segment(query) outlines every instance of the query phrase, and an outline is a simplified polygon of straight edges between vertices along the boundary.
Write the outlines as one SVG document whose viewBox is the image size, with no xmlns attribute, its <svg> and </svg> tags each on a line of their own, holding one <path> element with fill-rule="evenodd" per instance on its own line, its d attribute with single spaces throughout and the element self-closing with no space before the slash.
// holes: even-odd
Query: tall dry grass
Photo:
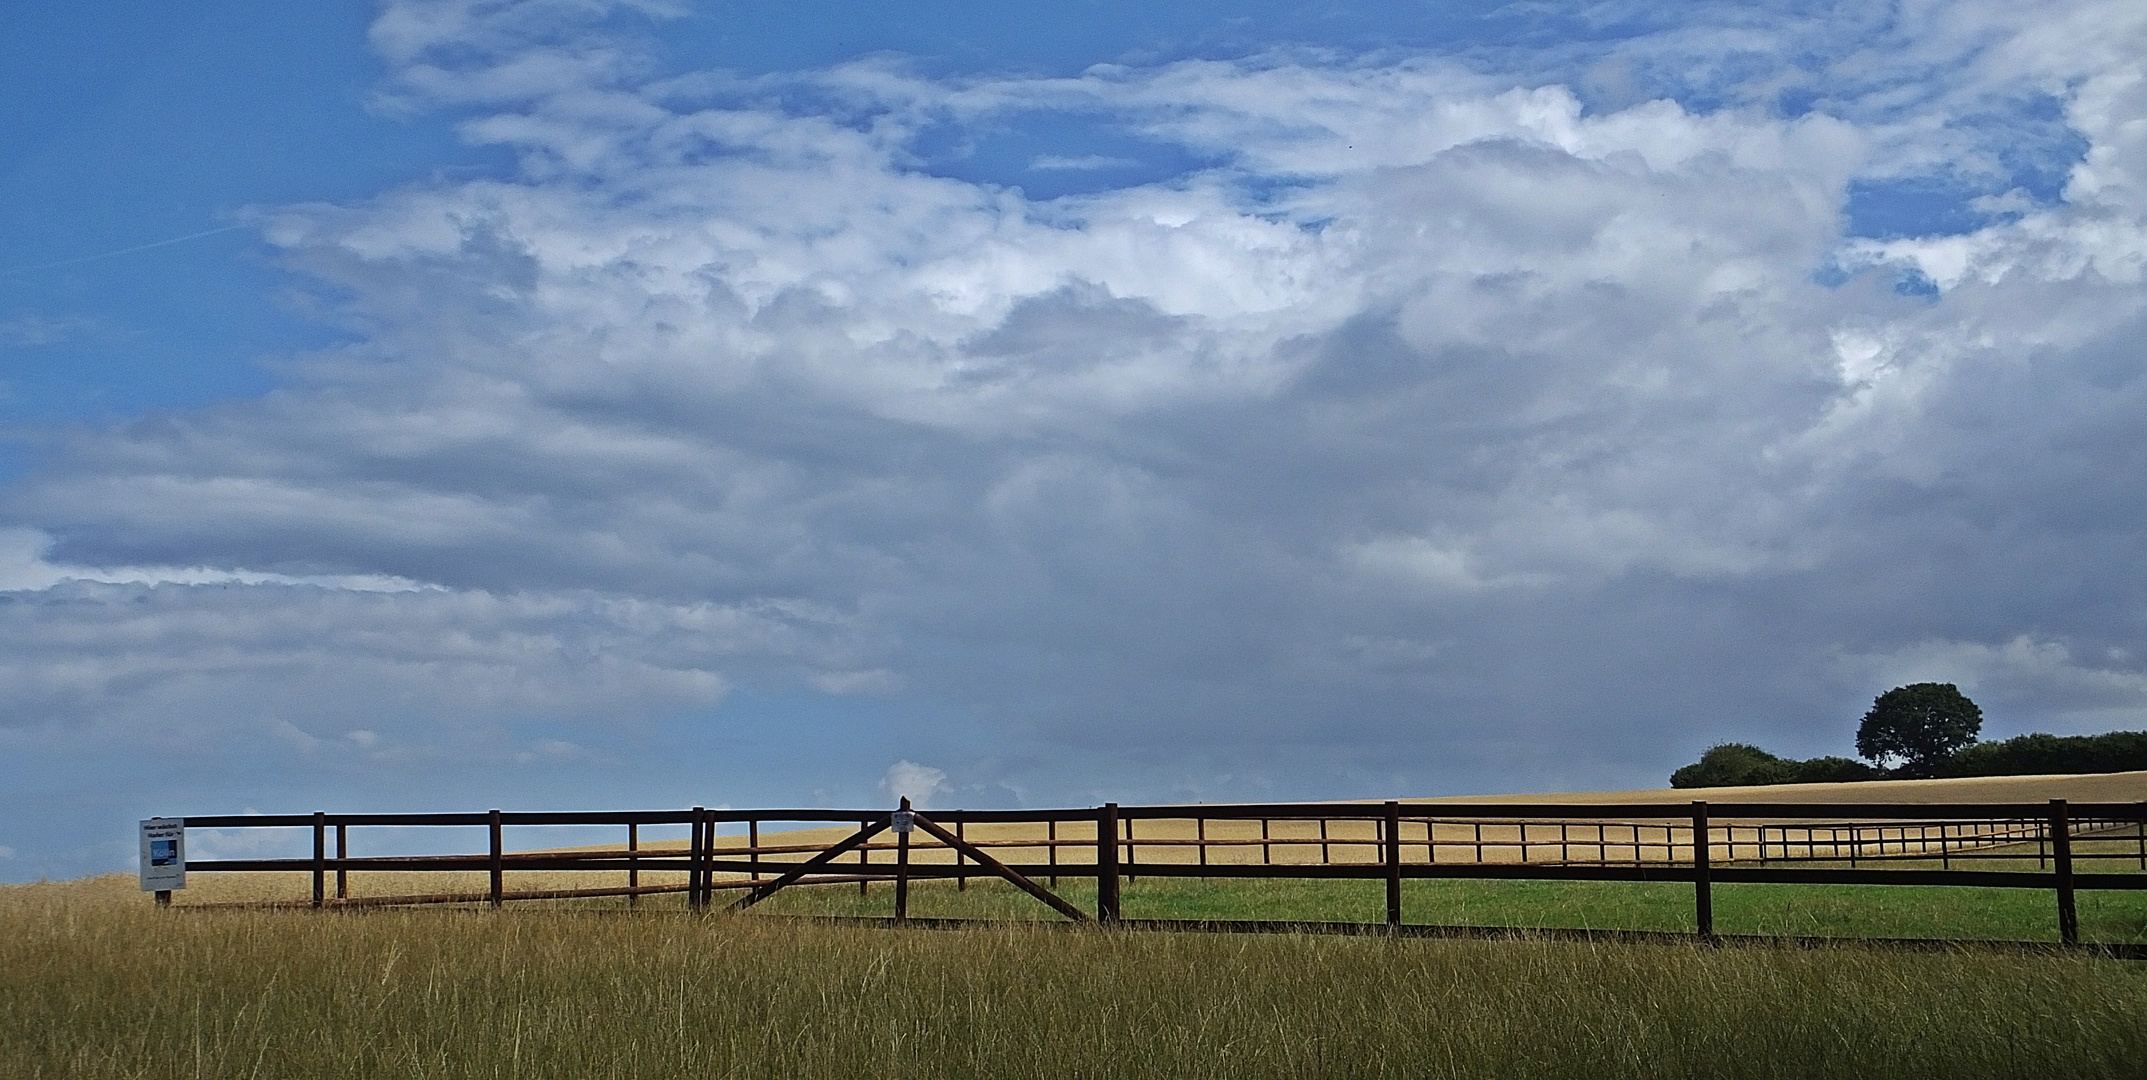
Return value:
<svg viewBox="0 0 2147 1080">
<path fill-rule="evenodd" d="M 2138 1077 L 2147 1058 L 2147 971 L 2076 955 L 1896 952 L 1142 934 L 1018 927 L 958 933 L 848 929 L 756 919 L 543 906 L 503 910 L 159 912 L 109 886 L 70 884 L 0 888 L 0 1074 L 12 1077 L 457 1077 L 1590 1077 Z"/>
</svg>

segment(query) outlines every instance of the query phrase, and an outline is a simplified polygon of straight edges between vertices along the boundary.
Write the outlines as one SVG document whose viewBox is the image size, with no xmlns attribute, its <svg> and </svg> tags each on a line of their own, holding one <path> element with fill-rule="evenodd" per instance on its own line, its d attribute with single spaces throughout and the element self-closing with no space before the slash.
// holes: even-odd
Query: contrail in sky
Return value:
<svg viewBox="0 0 2147 1080">
<path fill-rule="evenodd" d="M 236 230 L 241 226 L 226 226 L 159 241 L 106 252 L 47 263 L 11 269 L 0 273 L 11 275 L 65 267 L 164 247 Z"/>
</svg>

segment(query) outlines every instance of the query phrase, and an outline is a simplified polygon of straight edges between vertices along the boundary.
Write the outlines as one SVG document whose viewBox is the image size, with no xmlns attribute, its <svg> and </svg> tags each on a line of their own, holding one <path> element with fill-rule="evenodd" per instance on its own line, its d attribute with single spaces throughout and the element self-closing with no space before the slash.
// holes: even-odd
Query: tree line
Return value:
<svg viewBox="0 0 2147 1080">
<path fill-rule="evenodd" d="M 1980 708 L 1951 683 L 1919 683 L 1894 688 L 1878 696 L 1858 727 L 1855 746 L 1861 760 L 1837 756 L 1802 759 L 1785 758 L 1746 743 L 1722 743 L 1708 749 L 1697 762 L 1674 771 L 1670 780 L 1673 788 L 2058 773 L 2098 773 L 2147 769 L 2147 732 L 2125 731 L 2083 737 L 2033 733 L 1993 742 L 1978 741 L 1983 718 Z"/>
</svg>

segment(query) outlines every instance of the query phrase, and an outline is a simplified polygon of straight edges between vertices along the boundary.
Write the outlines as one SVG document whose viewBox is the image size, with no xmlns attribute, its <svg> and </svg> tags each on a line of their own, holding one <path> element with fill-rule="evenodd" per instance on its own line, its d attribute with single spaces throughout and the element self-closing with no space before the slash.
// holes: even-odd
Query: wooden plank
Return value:
<svg viewBox="0 0 2147 1080">
<path fill-rule="evenodd" d="M 316 812 L 313 817 L 312 894 L 312 906 L 316 908 L 322 907 L 325 899 L 325 861 L 326 857 L 325 834 L 325 814 Z"/>
<path fill-rule="evenodd" d="M 502 855 L 503 851 L 501 810 L 494 809 L 489 812 L 489 898 L 492 905 L 496 907 L 502 903 L 504 888 Z"/>
<path fill-rule="evenodd" d="M 856 833 L 776 878 L 752 887 L 747 894 L 731 904 L 726 911 L 741 911 L 763 900 L 815 870 L 827 865 L 886 828 L 888 824 L 886 817 L 882 816 Z"/>
<path fill-rule="evenodd" d="M 1125 842 L 1123 860 L 1126 873 L 1125 880 L 1129 882 L 1137 881 L 1137 877 L 1133 872 L 1137 859 L 1137 854 L 1134 833 L 1134 821 L 1130 818 L 1123 819 Z"/>
<path fill-rule="evenodd" d="M 690 827 L 688 850 L 688 878 L 687 901 L 689 909 L 699 910 L 707 902 L 703 887 L 703 875 L 705 871 L 703 847 L 705 843 L 704 831 L 706 824 L 705 809 L 696 805 Z"/>
<path fill-rule="evenodd" d="M 1724 820 L 1814 821 L 1853 817 L 1888 821 L 2021 819 L 2042 820 L 2048 812 L 2044 805 L 2014 803 L 1738 803 L 1717 805 Z M 1407 805 L 1412 817 L 1449 821 L 1469 817 L 1570 821 L 1672 819 L 1685 817 L 1690 811 L 1684 804 L 1440 803 Z M 1121 818 L 1293 819 L 1376 820 L 1381 812 L 1378 803 L 1280 803 L 1121 807 Z M 504 825 L 550 825 L 688 824 L 693 818 L 689 811 L 513 812 L 502 815 Z M 354 825 L 488 825 L 488 813 L 330 814 L 327 822 Z M 719 821 L 783 821 L 836 823 L 857 820 L 863 810 L 809 809 L 712 810 Z M 311 814 L 187 816 L 188 823 L 200 828 L 308 827 L 314 822 Z M 1004 823 L 1093 820 L 1094 810 L 1039 810 L 965 811 L 967 821 Z M 2070 803 L 2072 818 L 2131 822 L 2147 820 L 2147 803 Z"/>
<path fill-rule="evenodd" d="M 907 921 L 909 882 L 908 872 L 911 833 L 907 830 L 898 831 L 897 863 L 895 889 L 894 914 L 895 924 L 899 926 Z M 908 796 L 902 796 L 900 803 L 901 811 L 911 811 L 911 802 Z"/>
<path fill-rule="evenodd" d="M 1098 904 L 1097 921 L 1106 925 L 1115 924 L 1120 920 L 1120 881 L 1118 873 L 1118 832 L 1119 808 L 1116 803 L 1107 803 L 1096 811 L 1095 818 L 1097 828 L 1096 867 Z"/>
<path fill-rule="evenodd" d="M 2067 804 L 2064 799 L 2052 799 L 2049 811 L 2053 861 L 2061 940 L 2066 946 L 2079 945 L 2079 928 L 2077 915 L 2070 825 Z"/>
<path fill-rule="evenodd" d="M 713 861 L 716 844 L 717 822 L 713 810 L 703 809 L 703 842 L 699 860 L 702 904 L 704 908 L 712 902 L 714 873 Z"/>
<path fill-rule="evenodd" d="M 959 850 L 966 849 L 970 857 L 1030 895 L 1077 922 L 1087 922 L 1091 919 L 1085 912 L 1002 863 L 986 852 L 970 845 L 956 834 L 946 830 L 922 814 L 917 814 L 913 819 L 916 826 Z"/>
<path fill-rule="evenodd" d="M 1382 823 L 1386 874 L 1386 924 L 1392 928 L 1402 923 L 1401 858 L 1399 804 L 1396 800 L 1385 803 L 1387 812 Z"/>
<path fill-rule="evenodd" d="M 1704 940 L 1711 941 L 1715 938 L 1711 894 L 1711 843 L 1708 804 L 1703 800 L 1695 800 L 1691 805 L 1693 837 L 1693 859 L 1697 933 Z"/>
</svg>

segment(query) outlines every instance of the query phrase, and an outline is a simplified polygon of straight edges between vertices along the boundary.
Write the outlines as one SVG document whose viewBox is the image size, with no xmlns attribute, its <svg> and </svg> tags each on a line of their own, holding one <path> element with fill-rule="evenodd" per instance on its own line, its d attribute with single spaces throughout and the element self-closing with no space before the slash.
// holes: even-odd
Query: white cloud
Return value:
<svg viewBox="0 0 2147 1080">
<path fill-rule="evenodd" d="M 497 595 L 471 590 L 376 593 L 316 587 L 256 585 L 110 585 L 70 583 L 0 602 L 1 726 L 128 724 L 162 732 L 186 728 L 244 732 L 274 717 L 278 737 L 314 744 L 317 732 L 336 730 L 363 749 L 394 734 L 379 727 L 391 721 L 412 733 L 514 717 L 589 717 L 614 709 L 644 711 L 708 705 L 722 699 L 732 683 L 728 672 L 846 660 L 856 655 L 841 617 L 805 606 L 668 603 L 587 594 Z"/>
<path fill-rule="evenodd" d="M 418 582 L 393 576 L 357 574 L 291 575 L 241 570 L 222 570 L 205 567 L 145 566 L 96 567 L 55 564 L 44 559 L 53 540 L 38 529 L 0 528 L 0 591 L 41 591 L 66 582 L 89 582 L 109 584 L 262 585 L 309 585 L 360 592 L 407 592 L 430 588 Z"/>
<path fill-rule="evenodd" d="M 542 739 L 513 754 L 511 759 L 518 764 L 529 765 L 544 762 L 572 761 L 586 756 L 586 749 L 572 742 L 556 739 Z"/>
<path fill-rule="evenodd" d="M 1103 155 L 1092 154 L 1076 156 L 1041 155 L 1031 160 L 1028 169 L 1035 171 L 1088 171 L 1137 167 L 1140 163 L 1133 159 Z"/>
<path fill-rule="evenodd" d="M 2100 663 L 2076 657 L 2068 644 L 2022 634 L 2001 643 L 1931 639 L 1882 654 L 1844 656 L 1845 663 L 1875 686 L 1890 687 L 1919 682 L 1951 682 L 1984 705 L 1987 717 L 2009 735 L 2024 729 L 2017 711 L 2024 705 L 2034 708 L 2044 724 L 2067 730 L 2104 730 L 2114 727 L 2147 728 L 2147 674 L 2126 649 L 2105 649 Z"/>
<path fill-rule="evenodd" d="M 901 691 L 902 681 L 898 674 L 883 668 L 860 671 L 830 672 L 812 676 L 812 684 L 826 693 L 840 695 L 890 695 Z"/>
<path fill-rule="evenodd" d="M 870 724 L 895 707 L 983 724 L 1003 783 L 1043 792 L 1313 774 L 1326 783 L 1634 783 L 1727 731 L 1850 727 L 1874 680 L 1901 677 L 1926 641 L 2003 676 L 2015 714 L 2131 706 L 2147 504 L 2137 489 L 2143 304 L 2140 16 L 2110 5 L 1933 4 L 1901 12 L 1905 30 L 1811 23 L 1670 30 L 1544 73 L 1434 57 L 1275 55 L 1038 79 L 928 79 L 881 61 L 771 79 L 655 79 L 618 24 L 664 10 L 561 3 L 391 3 L 374 31 L 401 106 L 468 109 L 467 136 L 519 155 L 513 176 L 409 185 L 351 204 L 260 211 L 263 232 L 339 303 L 358 336 L 264 398 L 75 433 L 7 493 L 0 560 L 0 727 L 90 731 L 118 746 L 148 730 L 359 749 L 396 762 L 435 752 L 561 759 L 514 725 L 538 721 L 583 751 L 606 729 L 709 707 L 737 687 L 840 696 Z M 1221 163 L 1180 177 L 1047 201 L 934 174 L 920 131 L 1018 123 L 1074 113 Z M 2063 115 L 2028 133 L 2086 141 L 2065 190 L 1966 235 L 1869 242 L 1843 237 L 1852 182 L 2000 165 L 2034 94 L 2055 95 Z M 2017 641 L 2062 642 L 2076 660 L 2009 659 Z M 1940 287 L 1925 297 L 1891 287 L 1912 266 Z M 2044 26 L 2101 26 L 2075 48 Z M 1790 90 L 1817 96 L 1794 117 L 1774 105 Z"/>
<path fill-rule="evenodd" d="M 942 770 L 912 762 L 905 759 L 891 765 L 881 783 L 881 788 L 891 798 L 897 800 L 907 798 L 919 806 L 928 806 L 934 795 L 946 790 L 947 774 Z"/>
<path fill-rule="evenodd" d="M 77 337 L 99 329 L 94 323 L 79 317 L 53 319 L 32 314 L 0 321 L 0 349 L 44 346 Z"/>
</svg>

